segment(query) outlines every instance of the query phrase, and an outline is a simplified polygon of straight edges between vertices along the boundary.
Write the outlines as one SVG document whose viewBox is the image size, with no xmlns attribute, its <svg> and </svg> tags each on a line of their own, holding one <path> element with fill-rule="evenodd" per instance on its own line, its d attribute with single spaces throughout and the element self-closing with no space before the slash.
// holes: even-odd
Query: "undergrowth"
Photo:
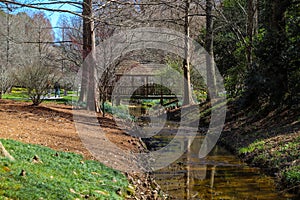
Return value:
<svg viewBox="0 0 300 200">
<path fill-rule="evenodd" d="M 288 135 L 283 135 L 271 138 L 258 141 L 252 143 L 247 147 L 242 148 L 239 150 L 239 154 L 247 159 L 251 159 L 252 164 L 256 165 L 258 163 L 262 166 L 267 167 L 269 171 L 273 171 L 274 173 L 278 173 L 278 176 L 282 179 L 286 186 L 291 188 L 296 186 L 300 187 L 300 156 L 299 152 L 300 142 L 300 132 Z"/>
</svg>

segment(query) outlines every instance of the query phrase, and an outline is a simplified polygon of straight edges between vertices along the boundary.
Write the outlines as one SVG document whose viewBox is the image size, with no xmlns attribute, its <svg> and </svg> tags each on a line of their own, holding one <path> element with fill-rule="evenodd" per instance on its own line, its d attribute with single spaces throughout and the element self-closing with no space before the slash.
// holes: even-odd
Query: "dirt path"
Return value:
<svg viewBox="0 0 300 200">
<path fill-rule="evenodd" d="M 72 107 L 68 105 L 49 103 L 44 103 L 37 107 L 33 107 L 30 103 L 24 102 L 19 102 L 7 100 L 0 100 L 0 138 L 17 140 L 25 143 L 38 144 L 52 148 L 56 150 L 63 151 L 73 152 L 81 154 L 87 159 L 96 159 L 87 149 L 84 145 L 76 130 L 73 118 Z M 99 116 L 98 119 L 106 134 L 105 133 L 106 138 L 125 151 L 136 152 L 140 152 L 143 148 L 138 138 L 131 137 L 118 128 L 112 117 L 103 118 Z M 125 173 L 130 183 L 135 186 L 135 195 L 128 199 L 154 199 L 160 191 L 160 187 L 155 182 L 148 174 Z M 127 171 L 125 164 L 123 170 L 119 168 L 118 169 L 123 171 Z M 122 160 L 122 157 L 116 157 L 117 160 Z M 164 199 L 160 197 L 156 199 Z"/>
<path fill-rule="evenodd" d="M 6 100 L 0 100 L 0 138 L 13 139 L 27 143 L 44 145 L 57 150 L 75 152 L 84 155 L 85 158 L 94 159 L 90 152 L 86 149 L 76 131 L 73 119 L 72 110 L 71 106 L 67 105 L 51 103 L 45 103 L 38 107 L 34 107 L 30 106 L 30 103 L 24 102 L 18 102 Z M 100 118 L 99 120 L 102 125 L 109 125 L 104 128 L 108 138 L 117 145 L 121 145 L 123 149 L 134 151 L 139 151 L 141 146 L 133 144 L 138 144 L 139 140 L 126 135 L 123 131 L 118 129 L 111 118 Z"/>
</svg>

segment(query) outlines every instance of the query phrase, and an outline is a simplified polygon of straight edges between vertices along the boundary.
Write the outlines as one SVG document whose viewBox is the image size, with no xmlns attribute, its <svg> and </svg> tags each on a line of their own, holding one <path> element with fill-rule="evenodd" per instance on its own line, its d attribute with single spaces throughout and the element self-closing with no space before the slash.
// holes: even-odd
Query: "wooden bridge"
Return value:
<svg viewBox="0 0 300 200">
<path fill-rule="evenodd" d="M 114 91 L 114 97 L 124 98 L 139 99 L 169 99 L 180 98 L 174 94 L 167 88 L 160 85 L 154 84 L 147 84 L 136 88 L 138 87 L 132 86 L 120 86 L 115 89 L 115 91 L 112 90 L 115 88 L 111 85 L 108 90 L 108 94 L 112 95 Z"/>
<path fill-rule="evenodd" d="M 121 99 L 159 99 L 162 104 L 164 99 L 169 99 L 169 102 L 177 102 L 182 96 L 175 95 L 170 89 L 165 86 L 167 80 L 163 80 L 167 78 L 162 77 L 161 71 L 163 71 L 163 66 L 151 65 L 143 65 L 135 63 L 130 63 L 126 62 L 123 66 L 125 65 L 125 69 L 119 70 L 116 74 L 116 79 L 115 81 L 117 84 L 108 87 L 106 91 L 107 91 L 108 97 L 111 101 L 115 100 L 117 105 L 119 104 Z M 121 80 L 122 84 L 120 86 L 117 82 Z"/>
</svg>

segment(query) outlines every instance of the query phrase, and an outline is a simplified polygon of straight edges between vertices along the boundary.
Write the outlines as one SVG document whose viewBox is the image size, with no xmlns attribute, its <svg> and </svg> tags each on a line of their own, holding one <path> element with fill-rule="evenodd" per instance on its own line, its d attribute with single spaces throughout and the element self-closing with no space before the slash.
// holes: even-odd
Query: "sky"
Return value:
<svg viewBox="0 0 300 200">
<path fill-rule="evenodd" d="M 56 12 L 44 11 L 45 14 L 50 21 L 52 26 L 53 27 L 54 27 L 58 26 L 59 18 L 63 15 L 67 17 L 69 17 L 73 16 L 72 14 L 68 13 L 62 13 Z M 51 8 L 64 10 L 75 11 L 80 12 L 80 10 L 76 7 L 70 4 L 66 3 L 60 3 L 62 4 L 50 5 L 52 6 L 47 6 L 47 8 Z M 58 33 L 60 29 L 54 29 L 55 35 L 55 40 L 59 40 L 59 33 Z M 51 2 L 51 0 L 39 0 L 39 2 Z M 74 0 L 77 2 L 81 2 L 81 0 Z M 67 1 L 69 0 L 62 0 L 64 1 L 60 1 L 60 2 Z"/>
<path fill-rule="evenodd" d="M 46 17 L 50 20 L 52 27 L 54 27 L 58 26 L 58 21 L 61 15 L 65 15 L 63 16 L 69 17 L 73 16 L 72 14 L 63 12 L 59 13 L 61 12 L 41 11 L 44 12 Z M 63 3 L 64 2 L 70 2 L 70 0 L 61 0 L 58 2 L 63 2 L 59 4 L 55 4 L 44 6 L 43 7 L 55 9 L 66 10 L 77 12 L 81 12 L 80 9 L 75 6 L 72 5 L 67 3 Z M 20 0 L 17 2 L 24 3 L 32 3 L 30 4 L 39 3 L 43 3 L 54 2 L 57 0 Z M 34 12 L 38 11 L 37 9 L 25 8 L 20 8 L 22 9 L 17 9 L 16 12 L 23 12 L 21 11 L 30 12 Z M 59 33 L 59 29 L 54 29 L 55 35 L 55 40 L 59 40 L 60 39 L 59 36 L 58 31 Z M 80 3 L 83 1 L 81 0 L 72 0 L 79 3 Z"/>
<path fill-rule="evenodd" d="M 66 13 L 52 12 L 48 11 L 44 11 L 47 17 L 50 19 L 52 26 L 56 26 L 59 18 L 60 16 L 61 15 L 72 16 L 72 14 Z M 65 3 L 66 4 L 62 4 L 53 6 L 48 6 L 48 8 L 52 8 L 65 10 L 74 11 L 79 11 L 78 8 L 75 7 L 69 4 Z M 42 1 L 45 2 L 47 1 Z"/>
</svg>

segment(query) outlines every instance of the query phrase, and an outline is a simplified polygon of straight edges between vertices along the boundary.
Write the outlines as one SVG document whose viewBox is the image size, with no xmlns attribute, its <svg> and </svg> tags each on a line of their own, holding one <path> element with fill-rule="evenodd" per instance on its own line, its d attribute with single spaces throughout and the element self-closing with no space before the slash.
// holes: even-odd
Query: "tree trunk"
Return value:
<svg viewBox="0 0 300 200">
<path fill-rule="evenodd" d="M 248 70 L 251 70 L 253 61 L 253 37 L 257 31 L 258 21 L 258 15 L 257 4 L 257 0 L 248 0 L 247 3 L 247 36 L 249 40 L 247 45 L 246 50 L 247 66 Z"/>
<path fill-rule="evenodd" d="M 267 74 L 273 82 L 270 88 L 271 94 L 271 102 L 277 105 L 284 101 L 284 97 L 289 91 L 287 80 L 289 79 L 288 74 L 289 68 L 284 62 L 282 54 L 285 48 L 286 33 L 285 32 L 286 25 L 285 14 L 290 5 L 292 1 L 288 0 L 277 0 L 271 1 L 269 0 L 271 7 L 271 11 L 270 9 L 271 15 L 270 20 L 268 28 L 269 36 L 273 43 L 271 46 L 272 55 L 274 56 L 273 61 L 274 65 L 270 66 L 270 71 L 273 73 L 267 72 Z"/>
<path fill-rule="evenodd" d="M 88 82 L 87 99 L 87 110 L 94 111 L 96 110 L 96 96 L 95 87 L 96 89 L 95 82 L 95 68 L 94 68 L 96 64 L 94 52 L 95 48 L 94 44 L 94 37 L 92 37 L 92 49 L 91 54 L 89 57 L 88 66 L 87 64 L 88 70 Z M 92 34 L 93 36 L 93 33 Z"/>
<path fill-rule="evenodd" d="M 88 0 L 84 0 L 83 5 L 83 11 L 82 13 L 84 17 L 83 20 L 83 50 L 82 54 L 83 56 L 83 60 L 85 59 L 91 50 L 90 41 L 90 33 L 91 29 L 90 28 L 89 15 L 91 14 L 91 10 L 89 8 L 89 3 L 92 1 Z M 84 102 L 87 100 L 88 80 L 88 69 L 86 65 L 83 65 L 82 68 L 82 72 L 81 87 L 79 100 L 80 102 Z"/>
<path fill-rule="evenodd" d="M 7 151 L 3 145 L 1 141 L 0 142 L 0 156 L 5 157 L 12 161 L 16 160 L 7 152 Z"/>
<path fill-rule="evenodd" d="M 213 4 L 212 0 L 206 0 L 206 29 L 205 44 L 205 48 L 208 54 L 206 56 L 206 61 L 207 79 L 207 83 L 208 91 L 209 95 L 207 95 L 207 99 L 208 101 L 213 99 L 217 97 L 216 77 L 215 74 L 215 67 L 213 57 L 213 19 L 212 12 Z"/>
<path fill-rule="evenodd" d="M 184 26 L 185 34 L 185 58 L 183 61 L 184 79 L 184 88 L 183 105 L 187 105 L 192 104 L 194 103 L 192 95 L 191 83 L 190 76 L 190 64 L 189 45 L 189 35 L 190 37 L 189 28 L 189 16 L 190 0 L 185 0 L 185 22 Z"/>
<path fill-rule="evenodd" d="M 87 109 L 90 110 L 95 110 L 95 83 L 94 76 L 95 70 L 94 72 L 95 60 L 94 56 L 95 45 L 94 24 L 93 20 L 92 7 L 92 0 L 84 0 L 83 5 L 83 17 L 84 15 L 83 22 L 83 57 L 84 61 L 88 57 L 88 59 L 90 59 L 85 61 L 83 66 L 82 67 L 82 76 L 81 89 L 79 101 L 86 102 L 87 102 Z M 91 52 L 92 54 L 91 56 L 87 57 Z"/>
</svg>

